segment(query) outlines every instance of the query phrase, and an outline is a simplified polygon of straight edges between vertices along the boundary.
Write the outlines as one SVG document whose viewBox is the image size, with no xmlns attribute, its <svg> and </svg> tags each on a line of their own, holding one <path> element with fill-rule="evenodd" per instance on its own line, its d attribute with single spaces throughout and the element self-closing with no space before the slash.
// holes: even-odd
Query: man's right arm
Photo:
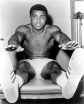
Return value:
<svg viewBox="0 0 84 104">
<path fill-rule="evenodd" d="M 15 45 L 17 47 L 20 45 L 25 35 L 26 30 L 24 26 L 21 26 L 17 28 L 14 35 L 12 35 L 8 41 L 8 45 Z"/>
</svg>

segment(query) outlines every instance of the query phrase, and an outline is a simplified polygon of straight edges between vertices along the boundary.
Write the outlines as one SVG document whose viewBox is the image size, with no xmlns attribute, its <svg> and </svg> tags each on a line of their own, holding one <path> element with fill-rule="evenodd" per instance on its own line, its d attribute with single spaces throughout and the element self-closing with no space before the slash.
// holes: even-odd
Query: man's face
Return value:
<svg viewBox="0 0 84 104">
<path fill-rule="evenodd" d="M 34 10 L 31 15 L 31 23 L 34 28 L 38 30 L 42 29 L 46 22 L 46 16 L 45 12 L 38 10 Z"/>
</svg>

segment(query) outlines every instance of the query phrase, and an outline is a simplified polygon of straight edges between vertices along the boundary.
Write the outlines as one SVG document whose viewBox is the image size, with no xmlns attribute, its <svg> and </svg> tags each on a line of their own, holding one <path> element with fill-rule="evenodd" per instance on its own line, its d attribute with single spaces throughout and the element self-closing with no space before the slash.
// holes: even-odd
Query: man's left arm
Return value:
<svg viewBox="0 0 84 104">
<path fill-rule="evenodd" d="M 55 26 L 53 26 L 53 35 L 55 40 L 60 44 L 66 43 L 70 41 L 72 40 L 67 36 L 67 35 L 63 33 L 59 27 Z"/>
<path fill-rule="evenodd" d="M 61 31 L 60 32 L 59 30 L 57 35 L 59 35 L 59 44 L 64 44 L 72 40 L 65 34 Z"/>
<path fill-rule="evenodd" d="M 59 31 L 54 32 L 54 36 L 55 40 L 59 43 L 59 48 L 63 49 L 64 50 L 73 50 L 77 48 L 78 47 L 79 47 L 77 43 L 75 41 L 71 41 L 71 39 L 59 29 L 57 30 Z"/>
</svg>

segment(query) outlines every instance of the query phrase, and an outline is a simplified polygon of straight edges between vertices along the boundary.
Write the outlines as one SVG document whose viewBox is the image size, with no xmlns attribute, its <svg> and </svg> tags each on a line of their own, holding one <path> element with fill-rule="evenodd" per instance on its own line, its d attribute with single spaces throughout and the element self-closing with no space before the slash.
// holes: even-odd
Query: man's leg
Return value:
<svg viewBox="0 0 84 104">
<path fill-rule="evenodd" d="M 18 91 L 21 86 L 26 83 L 31 79 L 34 78 L 35 74 L 35 73 L 33 69 L 29 64 L 28 62 L 24 61 L 20 62 L 17 67 L 18 68 L 15 72 L 14 74 L 14 72 L 12 64 L 7 51 L 3 50 L 5 51 L 0 51 L 0 83 L 2 87 L 3 91 L 5 97 L 8 102 L 13 103 L 17 101 L 18 97 L 19 96 Z"/>
<path fill-rule="evenodd" d="M 67 71 L 70 58 L 70 57 L 72 53 L 72 51 L 68 52 L 66 52 L 60 49 L 56 57 L 56 60 L 58 63 L 62 68 L 63 69 L 66 71 Z"/>
<path fill-rule="evenodd" d="M 84 74 L 84 49 L 80 48 L 77 48 L 72 55 L 72 56 L 69 62 L 69 68 L 68 69 L 70 73 L 70 75 L 66 83 L 62 89 L 62 92 L 63 96 L 67 99 L 69 99 L 73 97 L 76 90 L 80 81 Z"/>
<path fill-rule="evenodd" d="M 65 73 L 63 70 L 62 72 L 55 80 L 54 82 L 56 83 L 61 87 L 63 87 L 65 84 L 67 80 L 69 73 L 68 69 L 70 57 L 72 55 L 72 51 L 68 52 L 70 51 L 66 52 L 60 49 L 56 57 L 56 60 L 61 67 L 61 68 L 65 70 Z M 54 74 L 53 72 L 52 77 L 56 78 L 54 77 L 56 76 L 55 73 Z M 67 73 L 66 74 L 66 72 L 67 72 Z"/>
<path fill-rule="evenodd" d="M 7 101 L 11 103 L 16 102 L 18 98 L 18 83 L 16 79 L 16 77 L 14 73 L 12 64 L 7 51 L 3 50 L 0 50 L 0 83 L 3 90 L 4 95 Z"/>
<path fill-rule="evenodd" d="M 53 83 L 56 83 L 56 78 L 61 74 L 63 70 L 60 66 L 56 61 L 50 61 L 52 62 L 48 62 L 46 66 L 44 67 L 41 73 L 41 75 L 44 79 L 49 80 L 51 79 Z"/>
<path fill-rule="evenodd" d="M 16 71 L 16 75 L 18 79 L 19 83 L 19 87 L 20 87 L 25 84 L 29 82 L 29 80 L 33 79 L 35 76 L 35 72 L 33 68 L 30 64 L 30 63 L 25 61 L 21 61 L 20 63 L 19 61 Z"/>
</svg>

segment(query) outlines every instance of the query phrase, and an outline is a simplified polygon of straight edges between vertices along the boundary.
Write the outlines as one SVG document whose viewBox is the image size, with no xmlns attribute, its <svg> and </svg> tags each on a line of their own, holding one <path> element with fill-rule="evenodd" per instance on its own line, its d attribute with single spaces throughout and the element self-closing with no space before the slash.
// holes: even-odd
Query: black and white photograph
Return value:
<svg viewBox="0 0 84 104">
<path fill-rule="evenodd" d="M 84 102 L 84 46 L 84 0 L 0 0 L 0 104 L 83 104 Z"/>
</svg>

